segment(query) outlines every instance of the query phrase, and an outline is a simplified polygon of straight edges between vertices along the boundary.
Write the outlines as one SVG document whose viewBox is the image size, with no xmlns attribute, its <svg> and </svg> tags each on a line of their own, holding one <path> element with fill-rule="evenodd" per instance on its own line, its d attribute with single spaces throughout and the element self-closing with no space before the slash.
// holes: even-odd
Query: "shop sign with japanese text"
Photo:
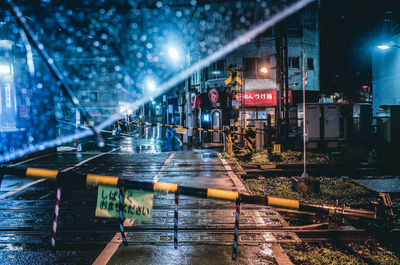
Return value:
<svg viewBox="0 0 400 265">
<path fill-rule="evenodd" d="M 261 106 L 261 107 L 266 106 L 276 106 L 277 104 L 277 91 L 273 90 L 269 91 L 245 91 L 244 96 L 244 104 L 246 107 Z M 292 101 L 292 91 L 289 91 L 289 102 L 291 105 Z M 241 94 L 239 93 L 238 95 L 239 99 L 237 100 L 241 101 Z"/>
</svg>

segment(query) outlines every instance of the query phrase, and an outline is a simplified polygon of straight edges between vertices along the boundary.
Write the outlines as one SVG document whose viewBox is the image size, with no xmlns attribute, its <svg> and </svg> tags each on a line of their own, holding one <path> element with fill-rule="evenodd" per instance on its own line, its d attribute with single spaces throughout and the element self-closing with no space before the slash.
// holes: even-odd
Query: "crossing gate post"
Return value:
<svg viewBox="0 0 400 265">
<path fill-rule="evenodd" d="M 236 205 L 235 210 L 236 208 L 235 219 L 234 237 L 233 245 L 232 260 L 236 260 L 237 254 L 238 236 L 239 228 L 239 224 L 240 210 L 241 198 L 237 198 L 236 201 Z"/>
<path fill-rule="evenodd" d="M 60 185 L 57 189 L 56 196 L 55 213 L 52 230 L 51 240 L 51 244 L 54 249 L 56 246 L 56 237 L 58 221 L 59 211 L 61 198 L 62 188 Z"/>
<path fill-rule="evenodd" d="M 231 127 L 227 126 L 226 125 L 224 133 L 225 137 L 226 152 L 227 152 L 230 158 L 232 158 L 234 157 L 233 148 L 232 137 L 231 133 L 230 128 Z"/>
<path fill-rule="evenodd" d="M 118 184 L 119 188 L 119 216 L 120 226 L 120 230 L 122 241 L 125 246 L 127 245 L 127 241 L 126 236 L 124 230 L 124 225 L 123 227 L 124 221 L 124 198 L 125 184 L 124 179 L 121 179 Z"/>
<path fill-rule="evenodd" d="M 178 247 L 178 213 L 179 199 L 179 195 L 178 191 L 176 192 L 175 193 L 175 197 L 174 214 L 174 248 L 177 249 Z"/>
</svg>

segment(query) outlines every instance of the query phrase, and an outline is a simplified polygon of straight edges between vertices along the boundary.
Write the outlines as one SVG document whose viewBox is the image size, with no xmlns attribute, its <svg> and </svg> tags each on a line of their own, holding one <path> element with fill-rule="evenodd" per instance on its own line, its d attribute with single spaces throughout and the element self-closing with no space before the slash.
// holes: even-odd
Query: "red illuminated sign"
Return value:
<svg viewBox="0 0 400 265">
<path fill-rule="evenodd" d="M 259 106 L 261 107 L 266 106 L 276 106 L 277 104 L 277 91 L 273 90 L 269 91 L 246 91 L 244 97 L 245 97 L 244 104 L 246 107 Z M 293 103 L 292 102 L 292 91 L 289 90 L 289 104 Z M 241 101 L 241 93 L 238 93 L 238 100 Z"/>
</svg>

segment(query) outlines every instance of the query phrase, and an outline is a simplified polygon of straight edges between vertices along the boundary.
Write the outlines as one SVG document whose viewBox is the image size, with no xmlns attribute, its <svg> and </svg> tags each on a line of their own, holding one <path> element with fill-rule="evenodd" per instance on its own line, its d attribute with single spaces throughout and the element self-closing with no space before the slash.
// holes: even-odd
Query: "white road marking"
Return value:
<svg viewBox="0 0 400 265">
<path fill-rule="evenodd" d="M 7 167 L 13 167 L 18 165 L 23 164 L 27 162 L 39 159 L 45 157 L 57 154 L 58 153 L 48 153 L 50 154 L 46 154 L 41 156 L 36 157 L 26 160 L 20 162 L 15 164 L 10 165 Z"/>
<path fill-rule="evenodd" d="M 220 153 L 218 153 L 218 156 L 221 161 L 222 162 L 227 173 L 232 181 L 236 187 L 239 193 L 249 194 L 246 187 L 239 178 L 233 171 L 228 162 L 223 158 L 222 157 Z"/>
<path fill-rule="evenodd" d="M 249 194 L 246 187 L 239 177 L 234 173 L 228 162 L 224 159 L 220 153 L 217 154 L 219 158 L 223 164 L 227 173 L 237 189 L 239 193 L 245 194 Z M 255 226 L 258 227 L 262 225 L 265 225 L 265 221 L 261 216 L 259 212 L 255 210 L 249 210 L 250 214 L 255 222 Z M 263 237 L 266 243 L 271 243 L 276 242 L 276 238 L 270 233 L 268 232 L 263 234 Z M 265 244 L 263 251 L 264 252 L 268 253 L 273 251 L 266 245 Z"/>
<path fill-rule="evenodd" d="M 42 182 L 47 179 L 40 179 L 35 181 L 34 181 L 24 185 L 12 191 L 6 193 L 0 196 L 0 199 L 2 199 L 12 195 L 27 188 L 36 184 Z"/>
<path fill-rule="evenodd" d="M 153 179 L 153 183 L 159 182 L 158 181 L 161 177 L 162 175 L 166 170 L 170 162 L 173 158 L 175 154 L 174 151 L 168 158 L 165 162 L 163 166 Z"/>
<path fill-rule="evenodd" d="M 107 245 L 93 263 L 92 265 L 106 265 L 117 250 L 118 248 L 122 242 L 121 233 L 116 233 L 113 238 Z M 165 162 L 163 166 L 153 179 L 153 183 L 156 183 L 160 178 L 175 154 L 174 151 L 168 158 Z M 125 219 L 123 226 L 126 227 L 132 227 L 135 221 L 134 219 Z M 127 235 L 127 232 L 124 234 Z"/>
<path fill-rule="evenodd" d="M 3 199 L 23 190 L 41 182 L 45 181 L 47 179 L 38 179 L 38 180 L 31 182 L 20 187 L 12 191 L 6 193 L 0 196 L 0 199 Z M 89 158 L 78 163 L 71 167 L 62 170 L 59 172 L 67 172 L 73 169 L 90 161 L 103 155 L 105 155 L 118 150 L 121 148 L 117 148 L 105 153 L 102 153 L 95 156 Z M 24 162 L 32 161 L 32 158 L 31 160 L 23 161 Z M 17 165 L 19 164 L 15 164 L 13 166 Z"/>
<path fill-rule="evenodd" d="M 120 149 L 121 148 L 114 148 L 116 149 L 112 149 L 112 150 L 105 153 L 101 153 L 95 156 L 89 158 L 78 163 L 71 167 L 61 170 L 61 172 L 66 172 L 71 170 L 88 162 L 94 159 L 99 157 L 110 153 L 116 151 Z"/>
</svg>

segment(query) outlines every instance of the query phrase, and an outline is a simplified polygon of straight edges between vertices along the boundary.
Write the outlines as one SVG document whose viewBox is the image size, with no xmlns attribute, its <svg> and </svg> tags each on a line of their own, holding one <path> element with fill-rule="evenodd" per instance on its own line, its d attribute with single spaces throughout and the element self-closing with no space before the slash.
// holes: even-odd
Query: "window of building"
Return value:
<svg viewBox="0 0 400 265">
<path fill-rule="evenodd" d="M 98 100 L 98 91 L 79 91 L 79 100 L 83 102 L 97 102 Z"/>
<path fill-rule="evenodd" d="M 314 67 L 313 58 L 307 58 L 307 70 L 314 70 Z"/>
<path fill-rule="evenodd" d="M 300 63 L 299 57 L 290 57 L 288 58 L 289 62 L 288 61 L 289 65 L 289 68 L 294 68 L 298 69 L 300 68 L 300 64 L 299 61 Z"/>
<path fill-rule="evenodd" d="M 269 62 L 269 58 L 263 57 L 265 58 L 243 58 L 244 76 L 246 78 L 267 78 L 269 77 L 270 67 Z M 266 68 L 268 72 L 264 73 L 260 69 L 264 67 Z"/>
<path fill-rule="evenodd" d="M 243 58 L 243 62 L 244 72 L 245 78 L 256 78 L 256 58 Z"/>
<path fill-rule="evenodd" d="M 211 64 L 210 65 L 207 69 L 207 80 L 212 79 L 216 79 L 226 77 L 225 64 L 226 66 L 226 60 L 220 60 L 216 62 Z"/>
</svg>

